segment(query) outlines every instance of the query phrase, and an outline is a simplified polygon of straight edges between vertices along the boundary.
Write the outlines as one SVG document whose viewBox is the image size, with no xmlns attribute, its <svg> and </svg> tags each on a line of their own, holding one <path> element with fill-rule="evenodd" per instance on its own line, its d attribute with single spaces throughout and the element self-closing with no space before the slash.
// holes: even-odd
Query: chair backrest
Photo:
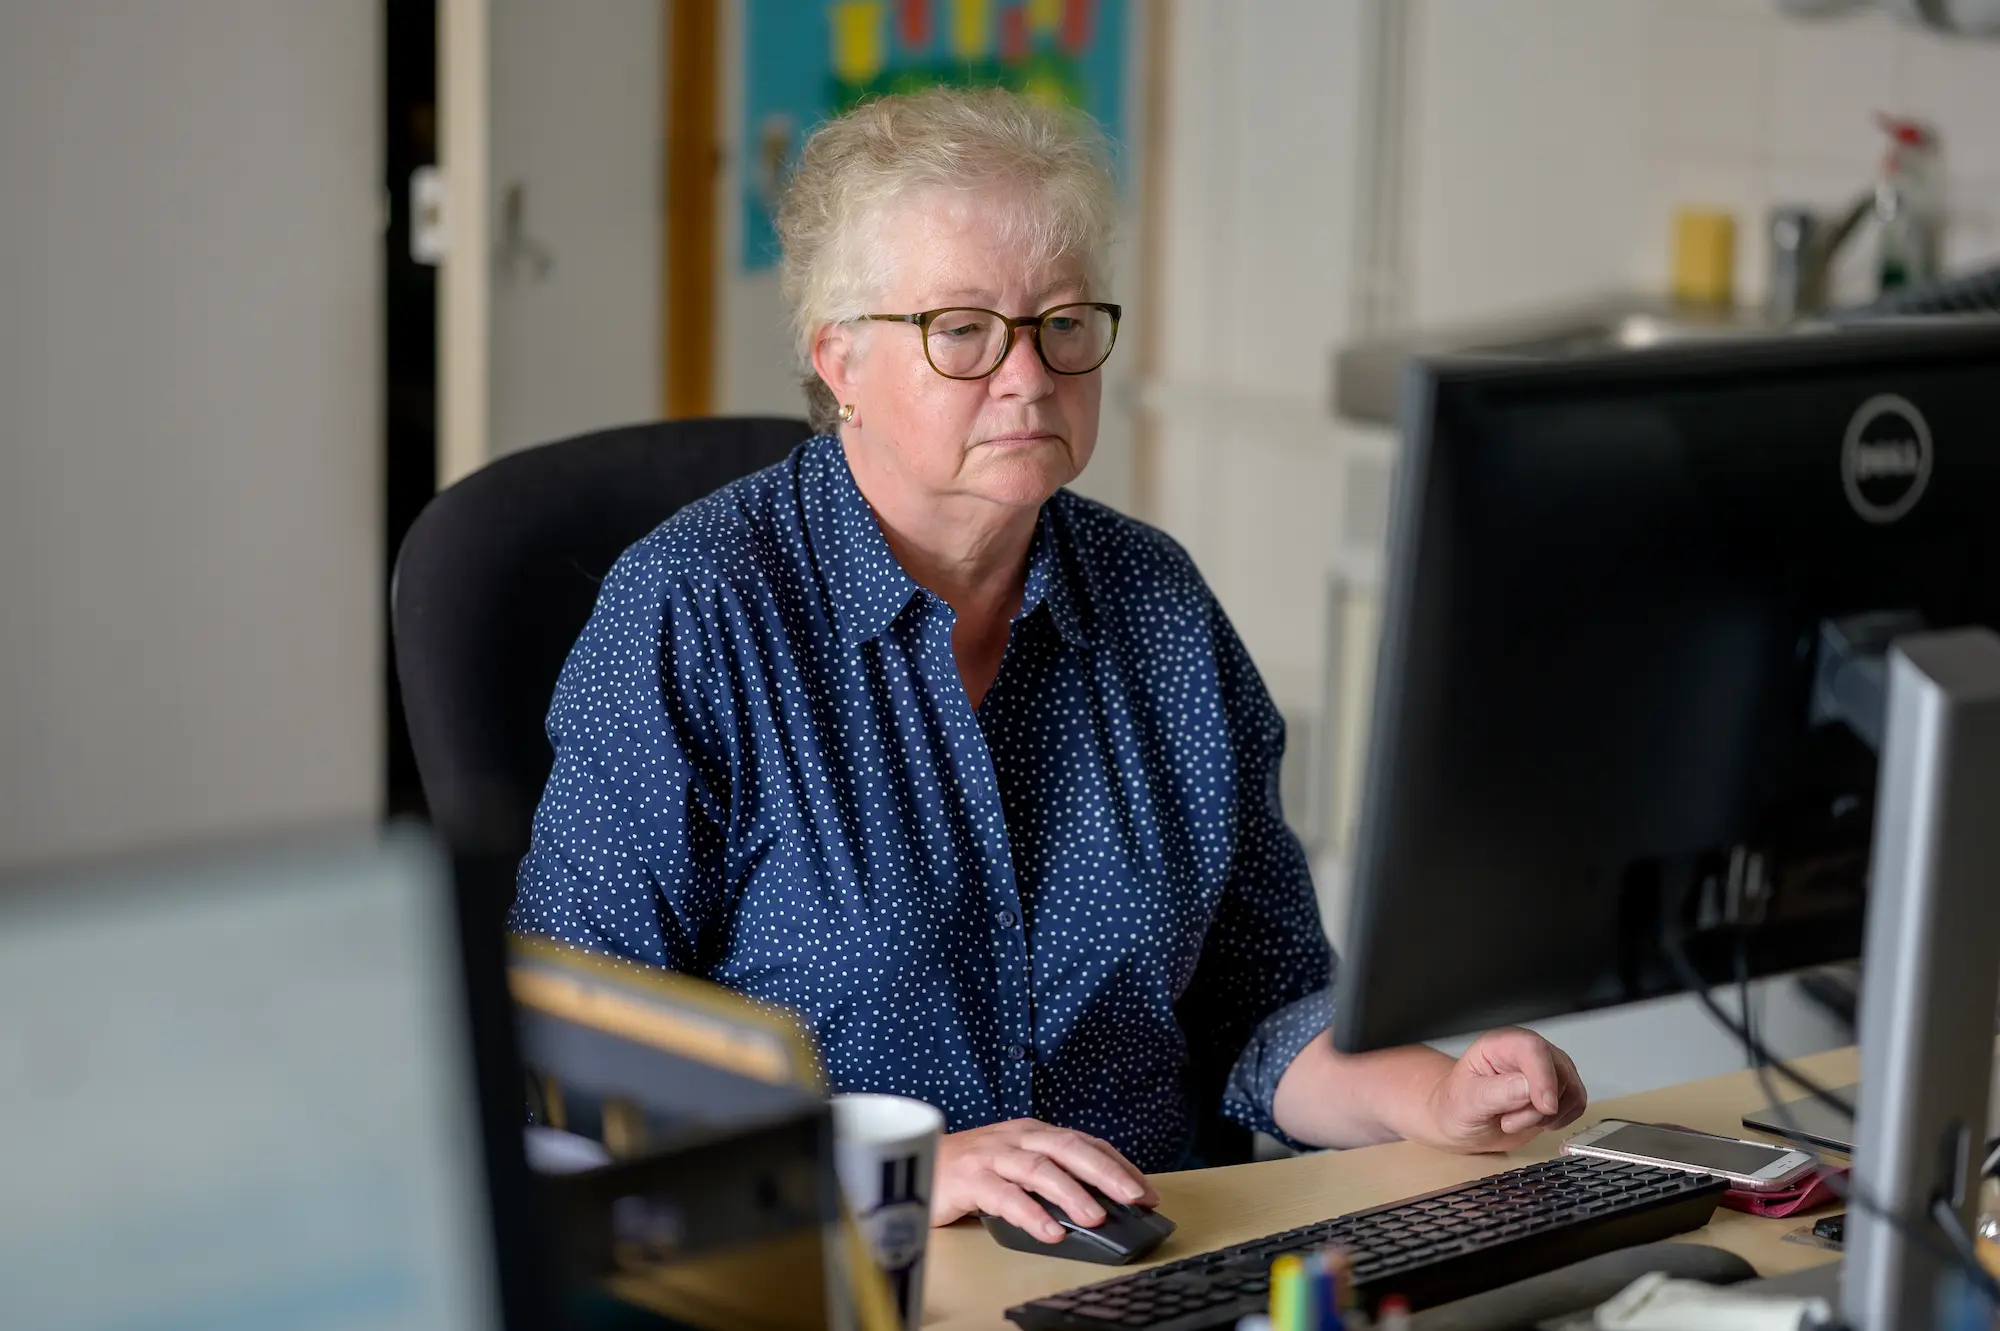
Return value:
<svg viewBox="0 0 2000 1331">
<path fill-rule="evenodd" d="M 465 855 L 517 857 L 527 849 L 532 817 L 554 760 L 543 726 L 557 677 L 595 602 L 600 582 L 621 553 L 684 505 L 782 458 L 811 432 L 805 421 L 779 418 L 719 418 L 671 421 L 601 431 L 503 456 L 434 497 L 412 525 L 398 555 L 391 591 L 394 653 L 412 745 L 433 824 L 448 846 Z"/>
</svg>

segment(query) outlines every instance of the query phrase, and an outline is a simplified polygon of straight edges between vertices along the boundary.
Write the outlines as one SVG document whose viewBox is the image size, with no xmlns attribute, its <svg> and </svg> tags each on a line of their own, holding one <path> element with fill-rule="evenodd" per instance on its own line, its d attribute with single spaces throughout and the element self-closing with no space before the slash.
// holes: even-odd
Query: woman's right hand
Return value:
<svg viewBox="0 0 2000 1331">
<path fill-rule="evenodd" d="M 1143 1174 L 1108 1143 L 1086 1134 L 1030 1119 L 1018 1119 L 944 1135 L 939 1146 L 932 1201 L 932 1224 L 946 1225 L 968 1214 L 993 1214 L 1052 1244 L 1065 1234 L 1031 1192 L 1060 1207 L 1068 1216 L 1088 1228 L 1104 1223 L 1107 1214 L 1082 1185 L 1087 1182 L 1111 1198 L 1145 1206 L 1157 1205 L 1158 1196 Z"/>
</svg>

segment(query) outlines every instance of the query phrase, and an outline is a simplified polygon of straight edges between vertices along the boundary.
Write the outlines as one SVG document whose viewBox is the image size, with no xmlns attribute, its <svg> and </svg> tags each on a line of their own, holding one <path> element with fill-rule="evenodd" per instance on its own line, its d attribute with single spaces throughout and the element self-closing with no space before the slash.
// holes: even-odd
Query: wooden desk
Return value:
<svg viewBox="0 0 2000 1331">
<path fill-rule="evenodd" d="M 1747 1071 L 1594 1104 L 1577 1126 L 1508 1155 L 1459 1157 L 1404 1143 L 1255 1164 L 1155 1176 L 1163 1211 L 1180 1226 L 1152 1260 L 1167 1261 L 1498 1172 L 1557 1154 L 1562 1137 L 1604 1117 L 1667 1122 L 1725 1135 L 1756 1136 L 1741 1126 L 1741 1114 L 1766 1104 L 1756 1077 Z M 937 1331 L 1017 1331 L 1002 1315 L 1008 1306 L 1135 1268 L 1110 1268 L 1014 1252 L 994 1243 L 977 1223 L 967 1221 L 933 1233 L 927 1281 L 925 1327 Z M 1710 1225 L 1685 1237 L 1736 1252 L 1767 1276 L 1825 1263 L 1835 1254 L 1782 1240 L 1782 1235 L 1806 1222 L 1799 1216 L 1772 1221 L 1720 1209 Z M 1858 1052 L 1850 1048 L 1798 1060 L 1801 1071 L 1834 1085 L 1858 1081 Z"/>
</svg>

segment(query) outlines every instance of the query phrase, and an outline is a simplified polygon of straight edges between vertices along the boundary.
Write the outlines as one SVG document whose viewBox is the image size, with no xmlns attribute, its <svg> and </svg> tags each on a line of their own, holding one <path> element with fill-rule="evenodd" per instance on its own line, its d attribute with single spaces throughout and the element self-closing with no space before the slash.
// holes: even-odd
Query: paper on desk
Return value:
<svg viewBox="0 0 2000 1331">
<path fill-rule="evenodd" d="M 1640 1278 L 1598 1309 L 1594 1317 L 1599 1331 L 1806 1331 L 1831 1319 L 1831 1310 L 1824 1299 L 1760 1295 L 1669 1277 L 1657 1271 Z"/>
</svg>

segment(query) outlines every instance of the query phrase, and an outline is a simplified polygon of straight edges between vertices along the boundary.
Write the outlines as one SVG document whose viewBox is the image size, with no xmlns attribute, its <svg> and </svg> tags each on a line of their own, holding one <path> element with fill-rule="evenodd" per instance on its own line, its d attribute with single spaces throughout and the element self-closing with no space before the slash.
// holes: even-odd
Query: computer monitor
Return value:
<svg viewBox="0 0 2000 1331">
<path fill-rule="evenodd" d="M 1414 372 L 1392 514 L 1378 671 L 1351 880 L 1353 897 L 1333 1020 L 1337 1047 L 1355 1052 L 1664 995 L 1682 987 L 1660 944 L 1666 927 L 1684 932 L 1695 966 L 1718 980 L 1852 958 L 1860 953 L 1877 772 L 1867 689 L 1827 688 L 1840 620 L 1895 611 L 1897 624 L 2000 626 L 2000 321 L 1970 322 L 1722 342 L 1555 362 L 1465 361 L 1430 364 Z"/>
<path fill-rule="evenodd" d="M 0 1302 L 8 1328 L 349 1327 L 500 1331 L 547 1324 L 520 1134 L 522 1096 L 497 932 L 468 926 L 462 895 L 495 890 L 490 874 L 451 866 L 416 830 L 395 830 L 163 856 L 0 877 L 0 1124 L 0 1179 Z"/>
</svg>

